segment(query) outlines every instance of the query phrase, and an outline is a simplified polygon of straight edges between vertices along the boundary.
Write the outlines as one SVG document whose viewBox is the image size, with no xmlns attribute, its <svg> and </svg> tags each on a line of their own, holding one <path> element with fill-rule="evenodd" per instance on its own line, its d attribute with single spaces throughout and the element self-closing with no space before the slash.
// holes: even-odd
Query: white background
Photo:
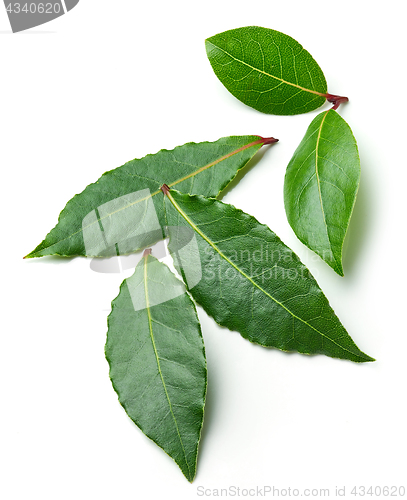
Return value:
<svg viewBox="0 0 407 500">
<path fill-rule="evenodd" d="M 2 312 L 1 325 L 0 497 L 6 500 L 125 499 L 197 499 L 198 489 L 266 486 L 316 489 L 346 487 L 347 499 L 353 486 L 406 486 L 406 292 L 406 230 L 405 23 L 401 1 L 372 2 L 207 0 L 199 3 L 178 0 L 153 2 L 82 0 L 74 10 L 55 21 L 19 34 L 11 34 L 5 9 L 0 5 L 1 103 L 0 111 Z M 105 172 L 129 160 L 188 142 L 213 141 L 223 136 L 250 134 L 279 137 L 279 144 L 264 149 L 239 184 L 228 190 L 223 200 L 234 204 L 274 230 L 309 266 L 347 330 L 361 349 L 378 360 L 362 365 L 325 357 L 283 353 L 253 345 L 236 333 L 219 327 L 199 308 L 207 354 L 209 377 L 207 404 L 196 479 L 191 486 L 173 461 L 135 426 L 125 414 L 110 383 L 104 352 L 106 318 L 123 278 L 133 273 L 103 274 L 90 271 L 89 260 L 53 258 L 23 260 L 53 226 L 66 202 Z M 284 117 L 265 115 L 246 107 L 230 95 L 214 75 L 205 54 L 204 39 L 224 30 L 256 24 L 288 33 L 310 51 L 325 73 L 330 92 L 349 96 L 350 102 L 338 110 L 351 126 L 358 142 L 362 169 L 361 186 L 345 246 L 344 279 L 298 242 L 286 220 L 283 202 L 283 182 L 286 166 L 312 118 L 328 106 L 302 116 Z"/>
</svg>

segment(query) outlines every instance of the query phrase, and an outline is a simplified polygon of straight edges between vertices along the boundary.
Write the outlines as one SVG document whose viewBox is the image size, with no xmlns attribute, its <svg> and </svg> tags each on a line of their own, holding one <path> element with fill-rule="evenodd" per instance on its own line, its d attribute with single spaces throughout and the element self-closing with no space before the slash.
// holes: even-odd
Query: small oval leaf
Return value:
<svg viewBox="0 0 407 500">
<path fill-rule="evenodd" d="M 318 255 L 340 275 L 343 276 L 342 257 L 342 248 L 358 191 L 360 175 L 360 163 L 356 141 L 348 124 L 335 110 L 329 110 L 320 114 L 313 120 L 300 144 L 294 154 L 286 170 L 284 190 L 285 209 L 289 223 L 299 239 Z"/>
<path fill-rule="evenodd" d="M 209 60 L 217 77 L 233 95 L 245 104 L 261 112 L 278 115 L 291 115 L 305 113 L 321 106 L 325 102 L 327 95 L 327 84 L 322 70 L 309 53 L 293 38 L 275 30 L 253 26 L 229 30 L 206 39 L 206 49 Z"/>
<path fill-rule="evenodd" d="M 371 357 L 359 350 L 337 317 L 316 281 L 294 253 L 266 226 L 261 224 L 253 217 L 229 205 L 197 195 L 192 196 L 164 189 L 167 220 L 170 228 L 176 227 L 170 234 L 169 249 L 173 256 L 176 268 L 181 273 L 193 298 L 221 325 L 240 332 L 243 337 L 255 343 L 288 351 L 296 351 L 307 354 L 324 354 L 328 356 L 359 362 L 374 361 Z M 180 227 L 191 227 L 195 233 L 202 269 L 202 276 L 199 282 L 191 285 L 184 270 L 182 258 L 176 250 L 182 246 Z"/>
<path fill-rule="evenodd" d="M 198 448 L 203 418 L 207 377 L 205 352 L 201 331 L 194 304 L 186 292 L 183 283 L 178 280 L 165 265 L 146 253 L 137 266 L 133 275 L 122 283 L 118 297 L 112 301 L 112 311 L 108 318 L 108 332 L 105 353 L 110 366 L 110 377 L 120 402 L 128 415 L 143 432 L 175 460 L 188 480 L 192 482 L 195 476 Z"/>
</svg>

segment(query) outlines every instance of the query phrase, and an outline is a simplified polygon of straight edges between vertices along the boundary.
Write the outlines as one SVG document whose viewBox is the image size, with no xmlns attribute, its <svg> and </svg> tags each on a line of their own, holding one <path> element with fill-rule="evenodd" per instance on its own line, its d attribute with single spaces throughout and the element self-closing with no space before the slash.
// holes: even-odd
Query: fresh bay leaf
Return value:
<svg viewBox="0 0 407 500">
<path fill-rule="evenodd" d="M 310 54 L 293 38 L 275 30 L 254 26 L 249 26 L 223 32 L 211 37 L 206 40 L 206 49 L 209 60 L 216 75 L 223 84 L 234 96 L 245 104 L 261 112 L 278 115 L 291 115 L 309 112 L 321 106 L 327 98 L 338 97 L 327 94 L 327 84 L 322 70 Z"/>
<path fill-rule="evenodd" d="M 120 402 L 128 415 L 143 432 L 175 460 L 187 479 L 192 482 L 195 476 L 198 450 L 204 410 L 207 377 L 205 351 L 200 327 L 195 307 L 184 286 L 165 265 L 151 256 L 147 250 L 132 276 L 122 283 L 118 297 L 112 301 L 112 310 L 108 318 L 108 332 L 105 353 L 110 366 L 110 377 Z"/>
<path fill-rule="evenodd" d="M 101 256 L 105 257 L 128 254 L 155 243 L 163 238 L 162 227 L 164 215 L 161 197 L 160 187 L 164 181 L 192 194 L 197 193 L 215 197 L 225 188 L 263 145 L 277 142 L 272 138 L 262 138 L 258 136 L 233 136 L 219 139 L 215 142 L 189 143 L 171 150 L 162 150 L 156 154 L 133 160 L 120 167 L 105 173 L 95 182 L 73 197 L 62 211 L 57 224 L 40 244 L 26 257 L 30 258 L 50 255 L 73 256 Z"/>
<path fill-rule="evenodd" d="M 371 357 L 359 350 L 337 317 L 316 281 L 294 253 L 266 226 L 261 224 L 253 217 L 229 205 L 197 195 L 191 196 L 162 186 L 162 190 L 166 195 L 164 200 L 170 239 L 169 249 L 173 256 L 176 268 L 182 275 L 192 296 L 218 324 L 239 332 L 245 338 L 260 345 L 308 354 L 324 354 L 331 357 L 347 359 L 357 362 L 374 361 Z M 190 228 L 194 231 L 201 264 L 201 280 L 191 285 L 178 251 L 184 227 Z"/>
<path fill-rule="evenodd" d="M 285 208 L 288 220 L 297 237 L 306 245 L 317 254 L 340 275 L 343 276 L 342 257 L 342 248 L 358 191 L 360 176 L 360 163 L 356 141 L 348 124 L 335 110 L 329 110 L 320 114 L 313 120 L 300 144 L 294 154 L 286 170 L 284 189 Z"/>
</svg>

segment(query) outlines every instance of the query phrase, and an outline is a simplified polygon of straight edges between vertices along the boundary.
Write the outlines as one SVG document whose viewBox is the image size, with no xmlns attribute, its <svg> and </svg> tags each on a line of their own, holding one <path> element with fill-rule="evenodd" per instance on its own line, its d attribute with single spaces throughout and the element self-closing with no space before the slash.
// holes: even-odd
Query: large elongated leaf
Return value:
<svg viewBox="0 0 407 500">
<path fill-rule="evenodd" d="M 110 376 L 121 403 L 129 416 L 143 432 L 175 460 L 188 480 L 192 481 L 195 475 L 199 440 L 202 426 L 207 381 L 205 352 L 199 323 L 194 305 L 183 285 L 166 266 L 155 259 L 146 251 L 133 276 L 123 282 L 118 296 L 112 303 L 112 311 L 108 319 L 108 333 L 106 347 L 106 356 L 110 366 Z"/>
<path fill-rule="evenodd" d="M 175 265 L 183 275 L 192 295 L 219 324 L 239 332 L 250 341 L 266 346 L 270 346 L 287 351 L 296 351 L 308 354 L 320 353 L 333 357 L 348 359 L 357 362 L 372 361 L 372 358 L 360 351 L 350 337 L 332 309 L 316 281 L 294 253 L 266 226 L 261 224 L 254 218 L 230 205 L 200 196 L 189 196 L 163 187 L 167 219 L 170 227 L 170 250 L 174 256 Z M 194 232 L 202 268 L 202 276 L 199 282 L 190 284 L 179 250 L 184 227 L 190 227 Z"/>
<path fill-rule="evenodd" d="M 222 138 L 215 142 L 189 143 L 171 150 L 162 150 L 156 154 L 133 160 L 118 168 L 105 173 L 94 183 L 87 186 L 85 190 L 71 199 L 61 213 L 57 224 L 46 237 L 27 257 L 39 257 L 49 255 L 71 256 L 75 255 L 90 256 L 110 256 L 120 254 L 126 254 L 152 244 L 162 238 L 162 225 L 164 218 L 162 203 L 157 201 L 160 186 L 164 181 L 189 193 L 198 193 L 214 197 L 218 195 L 264 144 L 276 142 L 273 138 L 264 139 L 258 136 L 238 136 Z"/>
<path fill-rule="evenodd" d="M 337 273 L 343 276 L 342 259 L 342 248 L 357 194 L 360 176 L 360 163 L 356 141 L 349 126 L 342 117 L 333 110 L 329 110 L 318 115 L 311 123 L 303 139 L 294 154 L 287 168 L 284 187 L 285 208 L 288 220 L 298 238 L 312 250 L 322 257 Z"/>
<path fill-rule="evenodd" d="M 293 38 L 275 30 L 254 26 L 229 30 L 206 39 L 206 49 L 209 60 L 216 75 L 229 91 L 242 102 L 261 112 L 279 115 L 291 115 L 303 113 L 316 109 L 324 103 L 326 98 L 332 97 L 327 92 L 327 84 L 323 73 L 319 66 L 309 53 Z"/>
</svg>

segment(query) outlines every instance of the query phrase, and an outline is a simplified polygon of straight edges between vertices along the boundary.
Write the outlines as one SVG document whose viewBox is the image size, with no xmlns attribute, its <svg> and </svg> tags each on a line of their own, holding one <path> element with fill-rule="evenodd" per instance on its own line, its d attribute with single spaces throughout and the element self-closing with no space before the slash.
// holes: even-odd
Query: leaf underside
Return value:
<svg viewBox="0 0 407 500">
<path fill-rule="evenodd" d="M 201 331 L 194 304 L 186 292 L 184 286 L 171 272 L 168 268 L 150 255 L 146 255 L 137 266 L 133 275 L 122 283 L 118 297 L 112 303 L 112 311 L 108 318 L 108 332 L 105 353 L 110 366 L 110 377 L 120 401 L 128 415 L 144 433 L 173 458 L 189 481 L 195 478 L 198 447 L 203 419 L 207 377 L 205 352 Z"/>
<path fill-rule="evenodd" d="M 339 274 L 343 276 L 342 257 L 342 247 L 356 199 L 360 177 L 360 163 L 356 141 L 348 124 L 335 110 L 329 110 L 318 115 L 311 123 L 303 139 L 294 154 L 287 168 L 284 186 L 285 209 L 289 223 L 299 239 L 319 256 Z"/>
<path fill-rule="evenodd" d="M 237 98 L 245 104 L 261 112 L 278 115 L 291 115 L 309 112 L 321 106 L 326 100 L 327 85 L 323 72 L 309 53 L 294 39 L 280 32 L 270 29 L 254 26 L 229 30 L 206 39 L 206 49 L 209 60 L 216 75 L 226 88 Z"/>
<path fill-rule="evenodd" d="M 133 160 L 120 167 L 105 173 L 94 183 L 87 186 L 83 192 L 74 196 L 62 211 L 57 224 L 46 237 L 27 257 L 41 257 L 47 255 L 105 257 L 128 254 L 155 243 L 163 237 L 162 227 L 164 218 L 160 187 L 165 182 L 172 186 L 176 186 L 186 192 L 216 197 L 248 162 L 265 142 L 258 136 L 233 136 L 219 139 L 215 142 L 189 143 L 171 150 L 162 150 L 156 154 Z"/>
<path fill-rule="evenodd" d="M 273 347 L 286 351 L 296 351 L 307 354 L 323 354 L 333 357 L 347 359 L 357 362 L 373 361 L 373 359 L 358 349 L 335 314 L 314 278 L 293 252 L 266 226 L 261 224 L 251 216 L 232 206 L 200 196 L 191 196 L 172 190 L 165 197 L 167 223 L 171 228 L 169 249 L 173 256 L 177 270 L 182 274 L 192 296 L 218 324 L 240 332 L 243 337 L 257 344 Z M 196 275 L 191 277 L 189 268 L 184 266 L 184 261 L 180 255 L 180 228 L 189 227 L 194 231 L 201 264 L 201 279 L 197 284 Z"/>
</svg>

